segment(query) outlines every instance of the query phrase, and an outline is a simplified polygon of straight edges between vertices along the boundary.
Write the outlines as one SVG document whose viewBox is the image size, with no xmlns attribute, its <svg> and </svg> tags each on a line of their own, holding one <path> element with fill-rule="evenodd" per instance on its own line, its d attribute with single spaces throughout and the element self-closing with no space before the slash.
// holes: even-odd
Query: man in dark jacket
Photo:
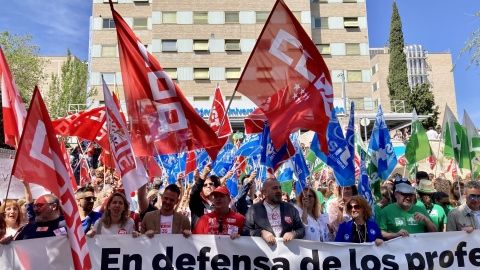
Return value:
<svg viewBox="0 0 480 270">
<path fill-rule="evenodd" d="M 283 238 L 283 242 L 288 242 L 294 239 L 302 239 L 305 233 L 305 229 L 301 220 L 298 212 L 292 204 L 284 202 L 282 202 L 282 193 L 281 186 L 278 180 L 274 178 L 267 178 L 263 184 L 262 193 L 265 199 L 261 202 L 252 205 L 247 212 L 243 231 L 243 235 L 250 236 L 261 236 L 268 244 L 273 245 L 277 244 L 275 238 Z"/>
<path fill-rule="evenodd" d="M 213 197 L 212 193 L 220 184 L 220 183 L 216 175 L 207 176 L 211 171 L 211 163 L 208 163 L 204 168 L 201 176 L 197 178 L 194 185 L 191 190 L 190 195 L 190 199 L 189 206 L 191 213 L 191 230 L 193 231 L 200 217 L 213 211 L 214 210 L 213 201 Z"/>
</svg>

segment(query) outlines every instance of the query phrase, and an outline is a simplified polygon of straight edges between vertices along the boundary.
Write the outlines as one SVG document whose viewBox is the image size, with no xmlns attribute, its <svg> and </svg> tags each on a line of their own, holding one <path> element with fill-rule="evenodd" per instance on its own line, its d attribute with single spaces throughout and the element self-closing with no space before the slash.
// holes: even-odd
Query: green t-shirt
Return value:
<svg viewBox="0 0 480 270">
<path fill-rule="evenodd" d="M 446 216 L 448 216 L 448 214 L 450 211 L 454 209 L 451 205 L 448 205 L 445 211 Z"/>
<path fill-rule="evenodd" d="M 317 190 L 316 192 L 319 199 L 320 200 L 320 204 L 326 203 L 325 202 L 325 201 L 320 191 Z"/>
<path fill-rule="evenodd" d="M 419 233 L 423 233 L 427 231 L 425 222 L 419 222 L 414 219 L 414 215 L 417 211 L 423 214 L 431 220 L 430 216 L 424 207 L 413 205 L 409 211 L 405 211 L 399 208 L 395 202 L 383 208 L 381 212 L 379 217 L 377 217 L 379 228 L 383 231 L 390 233 L 396 233 L 403 229 L 407 231 L 411 234 Z"/>
<path fill-rule="evenodd" d="M 446 226 L 447 218 L 447 217 L 443 208 L 440 206 L 432 203 L 432 207 L 433 206 L 431 209 L 427 209 L 427 211 L 429 214 L 430 218 L 435 225 L 438 229 L 441 232 L 440 225 Z"/>
<path fill-rule="evenodd" d="M 378 224 L 380 214 L 382 210 L 382 209 L 378 204 L 374 204 L 375 218 L 375 222 L 377 222 Z"/>
<path fill-rule="evenodd" d="M 328 203 L 328 201 L 333 200 L 331 199 L 335 199 L 335 198 L 332 194 L 328 200 L 327 198 L 327 201 L 325 203 L 325 207 L 324 212 L 327 213 L 327 207 L 326 207 Z"/>
</svg>

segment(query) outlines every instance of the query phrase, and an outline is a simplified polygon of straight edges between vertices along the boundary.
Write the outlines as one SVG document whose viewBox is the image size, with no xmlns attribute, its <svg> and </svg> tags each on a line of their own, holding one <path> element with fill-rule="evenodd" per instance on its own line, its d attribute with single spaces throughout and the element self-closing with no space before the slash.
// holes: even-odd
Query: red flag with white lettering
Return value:
<svg viewBox="0 0 480 270">
<path fill-rule="evenodd" d="M 226 110 L 220 88 L 216 87 L 214 99 L 209 117 L 210 125 L 213 131 L 217 134 L 219 138 L 223 138 L 227 137 L 233 133 L 229 119 Z M 220 127 L 221 121 L 225 116 L 224 124 L 222 125 L 220 133 L 218 133 Z"/>
<path fill-rule="evenodd" d="M 75 191 L 78 189 L 78 188 L 75 177 L 74 176 L 70 163 L 69 157 L 65 146 L 64 140 L 62 137 L 61 144 L 61 148 L 63 159 L 69 175 L 70 175 L 71 184 L 74 192 Z"/>
<path fill-rule="evenodd" d="M 75 114 L 72 114 L 62 118 L 52 121 L 56 134 L 65 137 L 70 136 L 74 136 L 82 138 L 89 141 L 94 141 L 99 131 L 105 123 L 105 107 L 98 107 L 86 111 L 82 111 Z"/>
<path fill-rule="evenodd" d="M 129 202 L 132 203 L 131 197 L 127 196 L 148 182 L 146 171 L 139 157 L 135 157 L 130 135 L 123 120 L 110 92 L 103 78 L 103 90 L 105 103 L 106 117 L 107 131 L 110 148 L 117 172 L 118 172 L 122 179 L 123 186 Z"/>
<path fill-rule="evenodd" d="M 265 122 L 266 121 L 268 120 L 264 113 L 263 113 L 261 109 L 257 108 L 244 119 L 245 129 L 245 135 L 262 133 Z"/>
<path fill-rule="evenodd" d="M 89 172 L 88 170 L 87 161 L 82 157 L 80 161 L 81 162 L 80 169 L 80 186 L 82 186 L 86 183 L 90 182 Z"/>
<path fill-rule="evenodd" d="M 24 127 L 24 131 L 19 144 L 12 172 L 14 176 L 20 179 L 25 179 L 26 182 L 38 184 L 49 190 L 60 198 L 62 203 L 73 260 L 75 269 L 91 269 L 91 263 L 85 237 L 79 215 L 78 208 L 71 184 L 70 177 L 62 156 L 62 152 L 58 141 L 55 134 L 54 129 L 39 90 L 36 86 L 34 92 Z"/>
<path fill-rule="evenodd" d="M 239 80 L 236 90 L 248 97 L 263 111 L 269 121 L 271 138 L 276 148 L 280 148 L 287 140 L 289 135 L 303 128 L 317 132 L 320 143 L 321 151 L 328 154 L 328 147 L 326 133 L 333 105 L 333 89 L 329 71 L 320 53 L 302 26 L 282 0 L 278 0 L 275 5 L 261 33 Z"/>
<path fill-rule="evenodd" d="M 194 109 L 184 96 L 178 87 L 162 68 L 156 59 L 149 53 L 124 20 L 113 8 L 112 2 L 110 2 L 111 9 L 117 32 L 119 51 L 119 56 L 122 73 L 123 82 L 133 148 L 136 156 L 149 156 L 179 153 L 203 148 L 207 149 L 211 158 L 215 161 L 220 143 L 216 135 L 210 127 Z"/>
<path fill-rule="evenodd" d="M 26 110 L 10 70 L 2 49 L 0 45 L 0 76 L 1 86 L 3 119 L 5 143 L 17 149 L 23 129 L 27 114 Z"/>
</svg>

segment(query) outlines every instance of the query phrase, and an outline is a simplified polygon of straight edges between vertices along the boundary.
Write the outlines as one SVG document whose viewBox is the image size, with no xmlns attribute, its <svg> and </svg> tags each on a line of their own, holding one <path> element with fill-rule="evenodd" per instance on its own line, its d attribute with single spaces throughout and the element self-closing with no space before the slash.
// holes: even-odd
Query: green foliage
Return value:
<svg viewBox="0 0 480 270">
<path fill-rule="evenodd" d="M 478 28 L 478 29 L 471 33 L 469 37 L 465 43 L 466 45 L 461 51 L 456 61 L 457 62 L 461 56 L 465 53 L 467 53 L 471 55 L 471 57 L 468 65 L 466 68 L 467 71 L 471 66 L 474 63 L 476 67 L 480 65 L 480 28 Z M 480 12 L 476 12 L 475 16 L 480 17 Z M 455 62 L 454 68 L 456 67 L 456 63 Z"/>
<path fill-rule="evenodd" d="M 404 52 L 404 41 L 401 21 L 395 1 L 394 0 L 393 5 L 391 20 L 390 33 L 389 37 L 390 51 L 389 74 L 387 78 L 387 82 L 389 90 L 390 100 L 405 100 L 410 93 L 410 88 L 408 82 L 408 78 L 406 56 Z"/>
<path fill-rule="evenodd" d="M 439 107 L 436 106 L 433 93 L 430 89 L 430 84 L 422 84 L 414 87 L 412 94 L 408 95 L 405 103 L 406 111 L 411 112 L 415 108 L 418 115 L 423 115 L 434 114 L 431 117 L 421 122 L 423 126 L 427 131 L 429 127 L 436 127 L 438 119 L 439 111 L 438 112 Z"/>
<path fill-rule="evenodd" d="M 22 36 L 17 34 L 11 35 L 8 31 L 0 32 L 0 45 L 9 66 L 10 71 L 27 110 L 33 94 L 34 87 L 39 84 L 40 81 L 44 79 L 42 68 L 43 70 L 44 61 L 38 55 L 40 48 L 36 45 L 32 45 L 33 37 L 29 34 Z M 3 148 L 14 149 L 4 143 L 3 120 L 3 113 L 0 109 L 0 148 Z M 0 100 L 0 107 L 1 105 L 1 98 Z"/>
<path fill-rule="evenodd" d="M 70 50 L 67 48 L 67 59 L 62 65 L 60 78 L 57 74 L 51 74 L 51 80 L 52 80 L 49 91 L 45 100 L 51 118 L 55 119 L 66 116 L 69 104 L 86 104 L 88 98 L 97 94 L 97 91 L 94 89 L 87 93 L 88 71 L 88 67 L 85 61 L 81 61 L 74 56 L 72 56 Z M 79 109 L 83 110 L 87 107 L 79 108 Z"/>
</svg>

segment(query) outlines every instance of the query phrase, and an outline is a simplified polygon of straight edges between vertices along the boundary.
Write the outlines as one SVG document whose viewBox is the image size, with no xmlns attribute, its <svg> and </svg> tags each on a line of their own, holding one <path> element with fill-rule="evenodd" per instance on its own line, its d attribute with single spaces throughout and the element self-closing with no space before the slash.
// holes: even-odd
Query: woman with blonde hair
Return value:
<svg viewBox="0 0 480 270">
<path fill-rule="evenodd" d="M 0 212 L 4 217 L 4 218 L 6 225 L 6 233 L 3 238 L 10 237 L 15 237 L 16 235 L 22 227 L 21 223 L 22 223 L 20 211 L 20 208 L 16 201 L 12 200 L 6 200 L 0 207 Z"/>
<path fill-rule="evenodd" d="M 96 221 L 91 230 L 87 232 L 87 236 L 93 237 L 97 234 L 131 234 L 135 239 L 139 234 L 134 228 L 134 222 L 129 216 L 129 203 L 126 198 L 122 193 L 115 193 L 108 199 L 107 204 L 104 211 L 104 215 Z"/>
<path fill-rule="evenodd" d="M 322 214 L 321 204 L 317 194 L 315 190 L 310 187 L 306 187 L 300 193 L 297 197 L 297 205 L 296 207 L 299 212 L 301 219 L 305 226 L 305 235 L 304 239 L 313 241 L 328 242 L 333 241 L 333 229 L 331 229 L 327 223 L 327 221 Z"/>
</svg>

